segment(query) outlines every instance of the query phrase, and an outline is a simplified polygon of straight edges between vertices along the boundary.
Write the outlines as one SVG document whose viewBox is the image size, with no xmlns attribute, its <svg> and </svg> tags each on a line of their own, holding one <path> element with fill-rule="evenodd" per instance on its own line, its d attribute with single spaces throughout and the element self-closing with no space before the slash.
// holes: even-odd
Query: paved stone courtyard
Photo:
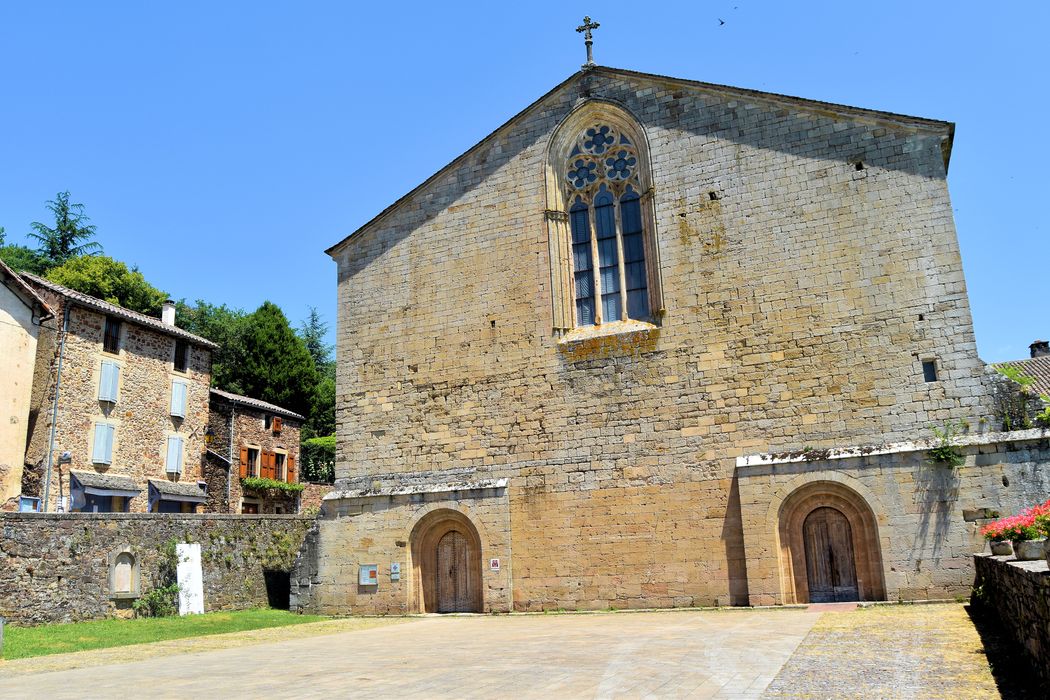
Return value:
<svg viewBox="0 0 1050 700">
<path fill-rule="evenodd" d="M 262 631 L 255 642 L 242 634 L 233 648 L 222 648 L 218 638 L 202 638 L 203 652 L 186 643 L 154 655 L 134 647 L 96 652 L 85 668 L 83 659 L 49 657 L 0 664 L 0 696 L 5 698 L 149 695 L 153 697 L 344 697 L 348 696 L 481 697 L 706 697 L 729 698 L 788 697 L 972 698 L 999 697 L 979 636 L 961 605 L 921 605 L 852 610 L 852 606 L 803 609 L 650 612 L 561 615 L 425 617 L 337 633 L 340 622 L 320 623 L 315 637 L 300 625 L 289 639 L 273 631 Z"/>
</svg>

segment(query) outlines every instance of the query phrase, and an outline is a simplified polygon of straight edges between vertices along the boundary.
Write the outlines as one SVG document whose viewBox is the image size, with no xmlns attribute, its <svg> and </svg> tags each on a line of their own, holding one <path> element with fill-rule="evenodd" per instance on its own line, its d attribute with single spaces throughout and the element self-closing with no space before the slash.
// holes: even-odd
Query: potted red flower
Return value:
<svg viewBox="0 0 1050 700">
<path fill-rule="evenodd" d="M 992 542 L 1012 540 L 1015 559 L 1025 561 L 1044 559 L 1047 534 L 1044 529 L 1043 518 L 1050 515 L 1050 500 L 1043 503 L 1033 506 L 1019 514 L 998 520 L 982 529 L 982 534 Z M 1000 552 L 1004 549 L 1000 545 Z"/>
</svg>

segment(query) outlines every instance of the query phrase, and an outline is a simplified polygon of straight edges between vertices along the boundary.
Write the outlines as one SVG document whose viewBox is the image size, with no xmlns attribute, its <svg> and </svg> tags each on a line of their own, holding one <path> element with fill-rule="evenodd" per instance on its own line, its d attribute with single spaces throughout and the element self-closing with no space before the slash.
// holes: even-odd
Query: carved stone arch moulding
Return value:
<svg viewBox="0 0 1050 700">
<path fill-rule="evenodd" d="M 623 106 L 606 100 L 592 99 L 579 104 L 552 133 L 545 162 L 546 222 L 550 250 L 553 328 L 557 335 L 580 325 L 589 325 L 577 317 L 572 238 L 568 215 L 573 202 L 590 204 L 598 192 L 607 192 L 618 200 L 627 193 L 640 200 L 648 291 L 649 320 L 657 321 L 665 311 L 653 195 L 652 170 L 646 133 L 640 122 Z"/>
<path fill-rule="evenodd" d="M 856 490 L 838 480 L 816 480 L 800 484 L 784 497 L 777 508 L 776 525 L 777 553 L 779 561 L 782 601 L 787 604 L 809 602 L 809 594 L 803 526 L 806 518 L 818 508 L 829 507 L 844 515 L 850 526 L 858 586 L 859 600 L 885 600 L 886 593 L 877 519 L 868 501 Z"/>
<path fill-rule="evenodd" d="M 457 532 L 462 536 L 467 548 L 465 559 L 468 566 L 462 577 L 470 611 L 481 612 L 484 605 L 482 565 L 483 540 L 475 519 L 460 510 L 447 507 L 433 507 L 415 521 L 409 533 L 409 606 L 411 611 L 423 613 L 438 612 L 438 547 L 442 539 L 451 532 Z"/>
</svg>

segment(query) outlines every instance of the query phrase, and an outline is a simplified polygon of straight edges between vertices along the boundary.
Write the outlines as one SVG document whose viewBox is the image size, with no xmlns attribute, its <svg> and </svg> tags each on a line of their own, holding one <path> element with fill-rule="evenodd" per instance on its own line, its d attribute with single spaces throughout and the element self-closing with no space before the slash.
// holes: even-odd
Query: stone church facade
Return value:
<svg viewBox="0 0 1050 700">
<path fill-rule="evenodd" d="M 994 434 L 991 380 L 976 349 L 946 179 L 953 134 L 951 123 L 595 66 L 576 73 L 332 249 L 339 281 L 337 481 L 292 587 L 301 608 L 390 613 L 770 604 L 847 599 L 945 598 L 968 591 L 979 522 L 994 511 L 1008 512 L 1048 487 L 1046 440 L 1039 432 Z M 957 425 L 966 462 L 954 470 L 927 460 L 931 426 Z"/>
</svg>

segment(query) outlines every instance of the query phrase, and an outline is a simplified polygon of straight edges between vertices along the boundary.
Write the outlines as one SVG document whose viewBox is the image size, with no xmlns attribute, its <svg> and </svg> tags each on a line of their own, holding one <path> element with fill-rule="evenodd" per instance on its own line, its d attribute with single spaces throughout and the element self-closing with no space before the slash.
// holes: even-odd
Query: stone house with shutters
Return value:
<svg viewBox="0 0 1050 700">
<path fill-rule="evenodd" d="M 215 389 L 210 392 L 209 446 L 206 458 L 205 473 L 209 493 L 208 510 L 214 512 L 252 514 L 294 514 L 300 511 L 299 461 L 300 430 L 304 417 L 287 409 L 256 399 Z M 267 487 L 246 485 L 245 480 L 265 479 L 273 482 Z"/>
<path fill-rule="evenodd" d="M 325 498 L 318 532 L 292 581 L 294 605 L 307 611 L 379 613 L 580 609 L 944 598 L 968 594 L 982 519 L 1043 500 L 1050 487 L 1050 451 L 1038 431 L 995 433 L 989 373 L 977 353 L 946 180 L 955 127 L 948 122 L 588 64 L 328 251 L 338 267 L 337 485 Z M 955 441 L 964 463 L 953 466 L 930 462 L 931 426 L 970 425 Z"/>
<path fill-rule="evenodd" d="M 42 324 L 54 316 L 50 308 L 22 279 L 0 260 L 0 349 L 0 375 L 3 379 L 3 390 L 0 396 L 0 510 L 18 510 L 35 508 L 36 502 L 33 498 L 20 499 L 23 468 L 28 428 L 27 421 L 31 399 L 38 338 Z"/>
<path fill-rule="evenodd" d="M 21 490 L 24 496 L 40 499 L 40 509 L 91 512 L 194 512 L 207 501 L 203 473 L 213 343 L 174 326 L 174 303 L 165 303 L 160 319 L 114 305 L 30 274 L 21 277 L 56 314 L 40 331 L 29 412 L 29 432 Z"/>
</svg>

